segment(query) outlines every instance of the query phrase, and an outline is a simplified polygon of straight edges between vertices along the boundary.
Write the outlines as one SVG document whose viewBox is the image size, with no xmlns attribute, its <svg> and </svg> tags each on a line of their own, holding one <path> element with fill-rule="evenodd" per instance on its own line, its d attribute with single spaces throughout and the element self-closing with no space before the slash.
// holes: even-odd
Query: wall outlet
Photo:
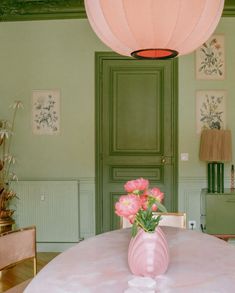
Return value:
<svg viewBox="0 0 235 293">
<path fill-rule="evenodd" d="M 181 153 L 180 155 L 181 161 L 188 161 L 189 159 L 189 154 L 187 153 Z"/>
<path fill-rule="evenodd" d="M 196 229 L 196 221 L 194 220 L 190 220 L 188 223 L 188 225 L 189 229 L 194 230 Z"/>
</svg>

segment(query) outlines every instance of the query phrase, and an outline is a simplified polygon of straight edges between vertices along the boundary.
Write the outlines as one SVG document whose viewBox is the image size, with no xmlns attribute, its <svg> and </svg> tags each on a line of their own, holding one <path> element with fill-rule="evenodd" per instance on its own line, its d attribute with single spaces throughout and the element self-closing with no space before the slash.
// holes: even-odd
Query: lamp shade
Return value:
<svg viewBox="0 0 235 293">
<path fill-rule="evenodd" d="M 199 156 L 200 160 L 210 162 L 226 162 L 231 161 L 232 157 L 232 149 L 231 132 L 232 131 L 228 130 L 208 129 L 202 131 L 201 136 L 200 147 L 200 151 Z"/>
<path fill-rule="evenodd" d="M 220 19 L 223 10 L 224 0 L 85 0 L 85 6 L 88 19 L 94 31 L 103 42 L 114 51 L 122 55 L 133 56 L 137 58 L 152 59 L 160 59 L 169 58 L 190 53 L 202 45 L 211 35 L 215 29 Z"/>
</svg>

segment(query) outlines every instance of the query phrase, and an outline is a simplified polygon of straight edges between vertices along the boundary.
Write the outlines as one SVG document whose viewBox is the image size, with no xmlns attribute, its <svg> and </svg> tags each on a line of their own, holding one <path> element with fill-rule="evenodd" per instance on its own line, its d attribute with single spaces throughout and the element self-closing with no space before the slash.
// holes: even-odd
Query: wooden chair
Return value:
<svg viewBox="0 0 235 293">
<path fill-rule="evenodd" d="M 161 216 L 161 219 L 159 223 L 159 226 L 169 226 L 182 228 L 186 228 L 186 213 L 176 212 L 178 213 L 166 213 L 154 212 L 155 216 Z M 121 227 L 124 228 L 130 227 L 132 226 L 129 221 L 125 218 L 122 218 L 121 223 Z"/>
<path fill-rule="evenodd" d="M 161 219 L 159 223 L 160 226 L 167 226 L 183 228 L 185 229 L 186 227 L 186 213 L 179 212 L 175 213 L 164 213 L 156 212 L 155 215 L 158 216 L 160 215 L 161 217 Z"/>
<path fill-rule="evenodd" d="M 0 234 L 0 271 L 8 269 L 26 260 L 33 259 L 33 275 L 35 276 L 37 271 L 36 252 L 36 229 L 33 225 L 33 227 L 29 227 L 11 231 Z M 27 286 L 31 279 L 30 279 L 23 282 L 18 285 L 11 288 L 4 293 L 22 293 Z"/>
</svg>

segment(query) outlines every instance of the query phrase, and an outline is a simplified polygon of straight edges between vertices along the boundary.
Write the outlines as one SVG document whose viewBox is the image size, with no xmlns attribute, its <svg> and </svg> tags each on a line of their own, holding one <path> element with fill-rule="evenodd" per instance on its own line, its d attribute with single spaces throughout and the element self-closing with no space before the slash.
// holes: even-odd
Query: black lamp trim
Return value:
<svg viewBox="0 0 235 293">
<path fill-rule="evenodd" d="M 154 60 L 159 60 L 170 59 L 176 57 L 179 53 L 178 51 L 170 49 L 162 48 L 152 48 L 150 49 L 142 49 L 134 51 L 131 54 L 131 56 L 137 59 L 141 59 Z M 160 51 L 165 51 L 166 53 L 170 53 L 169 55 L 161 57 L 144 57 L 138 54 L 142 52 L 153 51 L 151 50 Z"/>
</svg>

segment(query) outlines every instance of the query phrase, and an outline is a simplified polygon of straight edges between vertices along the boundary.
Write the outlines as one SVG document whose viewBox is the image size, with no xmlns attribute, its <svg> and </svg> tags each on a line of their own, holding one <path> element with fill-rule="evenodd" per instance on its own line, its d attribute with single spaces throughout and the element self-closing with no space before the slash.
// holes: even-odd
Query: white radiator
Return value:
<svg viewBox="0 0 235 293">
<path fill-rule="evenodd" d="M 78 181 L 21 181 L 14 183 L 13 187 L 16 192 L 18 198 L 14 202 L 14 207 L 15 211 L 14 216 L 18 227 L 23 227 L 31 225 L 35 225 L 37 229 L 37 242 L 53 242 L 70 243 L 79 241 L 79 206 L 78 185 Z"/>
</svg>

